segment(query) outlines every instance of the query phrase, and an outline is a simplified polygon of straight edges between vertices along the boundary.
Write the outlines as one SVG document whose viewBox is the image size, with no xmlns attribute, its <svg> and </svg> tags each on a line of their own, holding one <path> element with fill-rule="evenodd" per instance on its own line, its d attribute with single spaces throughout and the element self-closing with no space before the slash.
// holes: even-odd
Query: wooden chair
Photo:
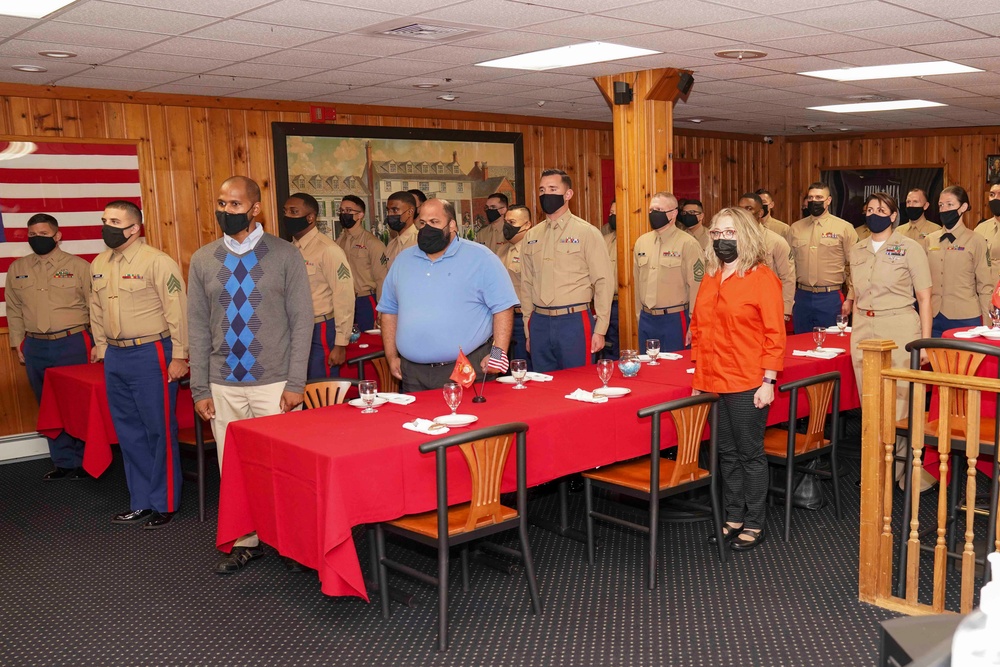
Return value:
<svg viewBox="0 0 1000 667">
<path fill-rule="evenodd" d="M 455 545 L 467 545 L 470 541 L 504 531 L 518 529 L 521 547 L 520 551 L 489 542 L 491 548 L 523 561 L 532 608 L 535 614 L 542 613 L 527 532 L 526 436 L 527 424 L 516 422 L 478 429 L 433 440 L 420 445 L 420 453 L 436 452 L 437 510 L 405 517 L 376 526 L 376 545 L 378 565 L 378 583 L 383 617 L 388 618 L 390 612 L 387 573 L 388 567 L 438 588 L 439 619 L 438 650 L 446 650 L 448 646 L 448 618 L 447 607 L 449 548 Z M 385 544 L 386 532 L 438 549 L 438 576 L 434 577 L 387 558 Z M 472 482 L 471 501 L 453 506 L 448 504 L 447 453 L 451 447 L 459 447 L 468 467 Z M 516 437 L 517 509 L 504 506 L 500 501 L 501 482 L 511 443 Z M 468 548 L 464 546 L 461 552 L 462 588 L 468 591 Z"/>
<path fill-rule="evenodd" d="M 178 444 L 194 451 L 196 460 L 196 472 L 184 471 L 183 475 L 184 479 L 197 482 L 198 491 L 199 515 L 199 521 L 203 522 L 205 518 L 205 454 L 207 450 L 216 450 L 214 434 L 209 423 L 201 419 L 197 412 L 194 412 L 194 423 L 192 427 L 178 429 Z M 186 377 L 179 380 L 179 385 L 186 388 L 190 387 L 190 378 Z"/>
<path fill-rule="evenodd" d="M 400 381 L 392 375 L 388 362 L 383 351 L 379 351 L 359 357 L 353 358 L 348 362 L 357 365 L 358 378 L 361 380 L 366 380 L 364 367 L 366 362 L 371 362 L 375 368 L 377 377 L 375 378 L 378 384 L 379 391 L 386 392 L 398 393 L 400 389 Z"/>
<path fill-rule="evenodd" d="M 925 351 L 934 372 L 973 376 L 987 356 L 992 357 L 998 362 L 998 377 L 1000 377 L 1000 348 L 993 345 L 963 340 L 934 338 L 912 341 L 905 346 L 911 354 L 910 368 L 915 370 L 920 368 L 920 352 Z M 994 415 L 980 417 L 979 456 L 989 456 L 993 458 L 992 483 L 986 545 L 993 545 L 996 537 L 996 517 L 992 511 L 997 507 L 998 493 L 998 473 L 997 444 L 1000 440 L 1000 395 L 998 395 Z M 950 463 L 950 480 L 940 480 L 948 486 L 947 549 L 949 559 L 961 560 L 961 553 L 955 553 L 957 534 L 954 525 L 958 515 L 961 479 L 967 475 L 966 467 Z M 964 453 L 967 448 L 965 428 L 967 421 L 967 390 L 953 389 L 948 407 L 951 418 L 950 453 Z M 898 572 L 897 595 L 905 596 L 906 582 L 907 540 L 900 538 L 897 553 Z M 927 412 L 924 429 L 924 444 L 938 447 L 940 435 L 939 419 L 931 419 L 931 414 Z M 913 448 L 908 446 L 905 457 L 896 457 L 905 461 L 904 476 L 904 499 L 910 499 L 913 468 Z M 897 422 L 897 434 L 910 442 L 910 424 L 912 420 L 915 400 L 915 387 L 911 383 L 908 419 Z M 903 502 L 902 526 L 905 533 L 911 519 L 911 502 Z M 918 540 L 936 530 L 936 526 L 931 526 L 919 534 Z M 984 567 L 984 584 L 990 580 L 990 567 Z M 984 564 L 986 559 L 977 559 L 977 563 Z M 932 551 L 930 546 L 920 547 Z"/>
<path fill-rule="evenodd" d="M 792 500 L 794 475 L 798 464 L 829 453 L 831 464 L 831 471 L 804 468 L 800 468 L 798 472 L 832 480 L 836 516 L 839 521 L 842 517 L 839 482 L 837 448 L 839 437 L 839 406 L 841 375 L 835 371 L 780 385 L 778 389 L 782 392 L 790 392 L 788 430 L 773 427 L 765 430 L 764 449 L 769 465 L 785 466 L 785 483 L 783 487 L 769 486 L 769 493 L 784 495 L 785 510 L 783 540 L 789 542 L 791 530 Z M 798 433 L 795 428 L 797 419 L 798 397 L 800 389 L 805 389 L 809 408 L 808 428 L 805 434 Z M 825 439 L 824 430 L 832 401 L 831 438 Z"/>
<path fill-rule="evenodd" d="M 361 381 L 351 378 L 332 379 L 328 378 L 309 379 L 305 387 L 303 400 L 305 409 L 314 409 L 343 403 L 351 387 L 356 385 Z"/>
<path fill-rule="evenodd" d="M 639 418 L 651 417 L 651 455 L 619 463 L 583 473 L 585 498 L 587 555 L 589 565 L 594 563 L 594 519 L 637 530 L 649 534 L 649 574 L 648 585 L 651 590 L 656 588 L 657 539 L 660 499 L 709 485 L 711 498 L 713 524 L 722 561 L 726 559 L 725 542 L 722 536 L 721 525 L 722 518 L 717 483 L 716 428 L 718 395 L 709 393 L 697 395 L 659 404 L 641 409 L 638 413 Z M 649 505 L 648 524 L 639 524 L 595 511 L 593 507 L 593 486 L 648 501 Z M 671 414 L 678 437 L 676 460 L 661 458 L 661 422 L 664 414 Z M 698 466 L 702 437 L 708 417 L 711 416 L 709 471 Z"/>
</svg>

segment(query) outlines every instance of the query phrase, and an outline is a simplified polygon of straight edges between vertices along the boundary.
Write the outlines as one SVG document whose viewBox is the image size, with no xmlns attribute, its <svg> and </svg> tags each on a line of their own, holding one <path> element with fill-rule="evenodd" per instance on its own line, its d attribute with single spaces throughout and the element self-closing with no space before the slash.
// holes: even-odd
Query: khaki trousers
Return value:
<svg viewBox="0 0 1000 667">
<path fill-rule="evenodd" d="M 279 402 L 286 383 L 279 382 L 266 385 L 254 386 L 235 386 L 210 384 L 215 410 L 215 417 L 211 422 L 216 444 L 220 475 L 222 470 L 227 428 L 230 422 L 251 418 L 280 414 Z M 237 539 L 233 547 L 255 547 L 260 544 L 255 532 Z"/>
</svg>

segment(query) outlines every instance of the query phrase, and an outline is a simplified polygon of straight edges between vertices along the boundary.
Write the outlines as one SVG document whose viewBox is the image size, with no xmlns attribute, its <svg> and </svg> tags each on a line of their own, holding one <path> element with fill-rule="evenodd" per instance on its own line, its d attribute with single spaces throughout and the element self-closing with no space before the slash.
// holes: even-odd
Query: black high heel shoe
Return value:
<svg viewBox="0 0 1000 667">
<path fill-rule="evenodd" d="M 722 529 L 724 542 L 730 542 L 736 538 L 742 531 L 742 525 L 739 527 L 732 527 L 727 524 L 723 524 Z M 717 545 L 717 539 L 714 532 L 709 535 L 707 542 L 712 545 Z"/>
<path fill-rule="evenodd" d="M 753 539 L 749 540 L 744 540 L 736 539 L 732 541 L 731 548 L 735 551 L 748 551 L 753 549 L 765 540 L 765 532 L 763 528 L 755 533 L 750 530 L 744 530 L 739 533 L 742 534 L 753 535 Z"/>
</svg>

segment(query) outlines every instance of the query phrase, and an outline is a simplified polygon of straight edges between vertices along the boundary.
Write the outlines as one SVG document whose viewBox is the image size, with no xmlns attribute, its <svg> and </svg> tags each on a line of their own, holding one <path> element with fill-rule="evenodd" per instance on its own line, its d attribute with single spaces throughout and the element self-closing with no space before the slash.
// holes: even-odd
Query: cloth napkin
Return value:
<svg viewBox="0 0 1000 667">
<path fill-rule="evenodd" d="M 537 372 L 527 372 L 525 377 L 529 380 L 543 382 L 551 381 L 555 378 L 551 375 Z"/>
<path fill-rule="evenodd" d="M 695 372 L 695 368 L 690 368 L 686 370 L 686 373 L 690 374 L 694 374 Z"/>
<path fill-rule="evenodd" d="M 579 401 L 587 403 L 606 403 L 609 399 L 605 396 L 594 396 L 592 391 L 586 391 L 578 388 L 570 394 L 565 396 L 565 398 Z"/>
<path fill-rule="evenodd" d="M 418 418 L 411 422 L 407 422 L 402 425 L 404 429 L 413 431 L 429 435 L 442 435 L 449 432 L 450 428 L 442 426 L 436 426 L 434 421 Z M 430 428 L 435 425 L 435 428 Z"/>
<path fill-rule="evenodd" d="M 831 326 L 826 329 L 826 333 L 835 334 L 840 334 L 840 329 L 836 326 Z M 844 329 L 844 333 L 849 333 L 852 331 L 852 327 L 849 326 Z"/>
<path fill-rule="evenodd" d="M 386 399 L 388 402 L 399 405 L 408 405 L 415 402 L 416 398 L 412 395 L 389 392 L 379 392 L 378 396 Z"/>
<path fill-rule="evenodd" d="M 813 349 L 809 350 L 793 350 L 793 356 L 817 358 L 818 359 L 832 359 L 842 353 L 842 351 L 836 351 L 836 348 L 829 348 L 817 350 Z"/>
<path fill-rule="evenodd" d="M 670 352 L 660 352 L 657 359 L 670 360 L 678 360 L 683 358 L 682 355 L 676 353 Z M 641 354 L 637 356 L 641 362 L 651 362 L 651 357 L 647 354 Z"/>
<path fill-rule="evenodd" d="M 954 333 L 954 338 L 965 339 L 969 339 L 979 337 L 984 333 L 990 331 L 992 327 L 982 326 L 978 326 L 964 331 L 958 331 Z"/>
</svg>

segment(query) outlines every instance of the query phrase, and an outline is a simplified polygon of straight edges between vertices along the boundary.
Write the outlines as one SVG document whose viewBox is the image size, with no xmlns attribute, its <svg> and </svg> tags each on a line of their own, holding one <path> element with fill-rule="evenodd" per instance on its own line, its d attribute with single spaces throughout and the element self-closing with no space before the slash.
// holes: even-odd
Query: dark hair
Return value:
<svg viewBox="0 0 1000 667">
<path fill-rule="evenodd" d="M 807 191 L 805 196 L 808 197 L 808 191 L 814 189 L 818 189 L 825 190 L 829 196 L 830 192 L 830 187 L 825 183 L 818 181 L 812 183 L 808 186 Z"/>
<path fill-rule="evenodd" d="M 942 190 L 941 195 L 948 194 L 954 195 L 959 200 L 959 209 L 962 204 L 969 205 L 970 203 L 969 197 L 967 191 L 962 186 L 954 185 L 945 188 Z"/>
<path fill-rule="evenodd" d="M 409 193 L 414 196 L 417 201 L 421 204 L 427 201 L 428 198 L 422 190 L 414 188 L 407 191 Z"/>
<path fill-rule="evenodd" d="M 994 178 L 990 179 L 988 183 L 990 187 L 1000 185 L 1000 176 L 995 176 Z"/>
<path fill-rule="evenodd" d="M 688 205 L 694 205 L 700 207 L 704 212 L 704 206 L 701 200 L 695 199 L 685 199 L 678 202 L 678 207 L 681 209 Z"/>
<path fill-rule="evenodd" d="M 32 215 L 28 220 L 26 225 L 29 227 L 38 224 L 45 223 L 49 224 L 58 229 L 58 222 L 56 218 L 48 214 L 42 213 Z"/>
<path fill-rule="evenodd" d="M 364 202 L 361 198 L 354 195 L 344 195 L 341 201 L 347 201 L 353 203 L 359 207 L 363 213 L 366 211 L 366 206 Z"/>
<path fill-rule="evenodd" d="M 906 193 L 910 194 L 918 192 L 921 193 L 925 200 L 929 200 L 928 194 L 924 188 L 916 187 L 911 189 Z"/>
<path fill-rule="evenodd" d="M 507 196 L 502 193 L 497 192 L 490 194 L 486 200 L 495 198 L 501 200 L 504 207 L 509 207 L 509 200 Z"/>
<path fill-rule="evenodd" d="M 132 217 L 137 219 L 138 223 L 141 224 L 143 218 L 141 210 L 133 202 L 126 200 L 115 200 L 106 204 L 105 208 L 124 210 Z"/>
<path fill-rule="evenodd" d="M 318 214 L 319 210 L 319 205 L 317 200 L 312 195 L 305 193 L 295 193 L 288 198 L 290 199 L 294 198 L 300 200 L 304 203 L 306 208 L 315 214 Z"/>
<path fill-rule="evenodd" d="M 508 207 L 508 212 L 515 211 L 521 211 L 521 210 L 525 211 L 528 217 L 529 223 L 532 219 L 532 218 L 530 209 L 526 206 L 522 204 L 516 204 Z"/>
<path fill-rule="evenodd" d="M 865 208 L 867 209 L 869 203 L 873 200 L 875 200 L 883 204 L 889 209 L 891 213 L 898 213 L 898 205 L 896 201 L 892 196 L 885 192 L 875 192 L 868 196 L 865 201 Z"/>
<path fill-rule="evenodd" d="M 563 184 L 568 188 L 572 189 L 572 181 L 566 172 L 560 169 L 546 169 L 541 174 L 541 178 L 557 175 L 562 177 L 561 179 Z"/>
<path fill-rule="evenodd" d="M 224 181 L 223 185 L 233 182 L 238 182 L 242 184 L 249 199 L 251 204 L 261 202 L 261 192 L 260 187 L 254 180 L 242 175 L 237 175 L 229 178 Z"/>
<path fill-rule="evenodd" d="M 758 188 L 755 192 L 755 194 L 759 196 L 763 195 L 767 195 L 773 199 L 773 194 L 768 190 L 764 188 Z"/>
<path fill-rule="evenodd" d="M 415 209 L 418 207 L 417 199 L 410 191 L 398 191 L 391 194 L 387 199 L 387 201 L 398 201 L 408 205 Z"/>
<path fill-rule="evenodd" d="M 739 200 L 745 199 L 749 199 L 755 202 L 763 208 L 764 204 L 758 193 L 752 192 L 748 192 L 740 195 Z"/>
</svg>

